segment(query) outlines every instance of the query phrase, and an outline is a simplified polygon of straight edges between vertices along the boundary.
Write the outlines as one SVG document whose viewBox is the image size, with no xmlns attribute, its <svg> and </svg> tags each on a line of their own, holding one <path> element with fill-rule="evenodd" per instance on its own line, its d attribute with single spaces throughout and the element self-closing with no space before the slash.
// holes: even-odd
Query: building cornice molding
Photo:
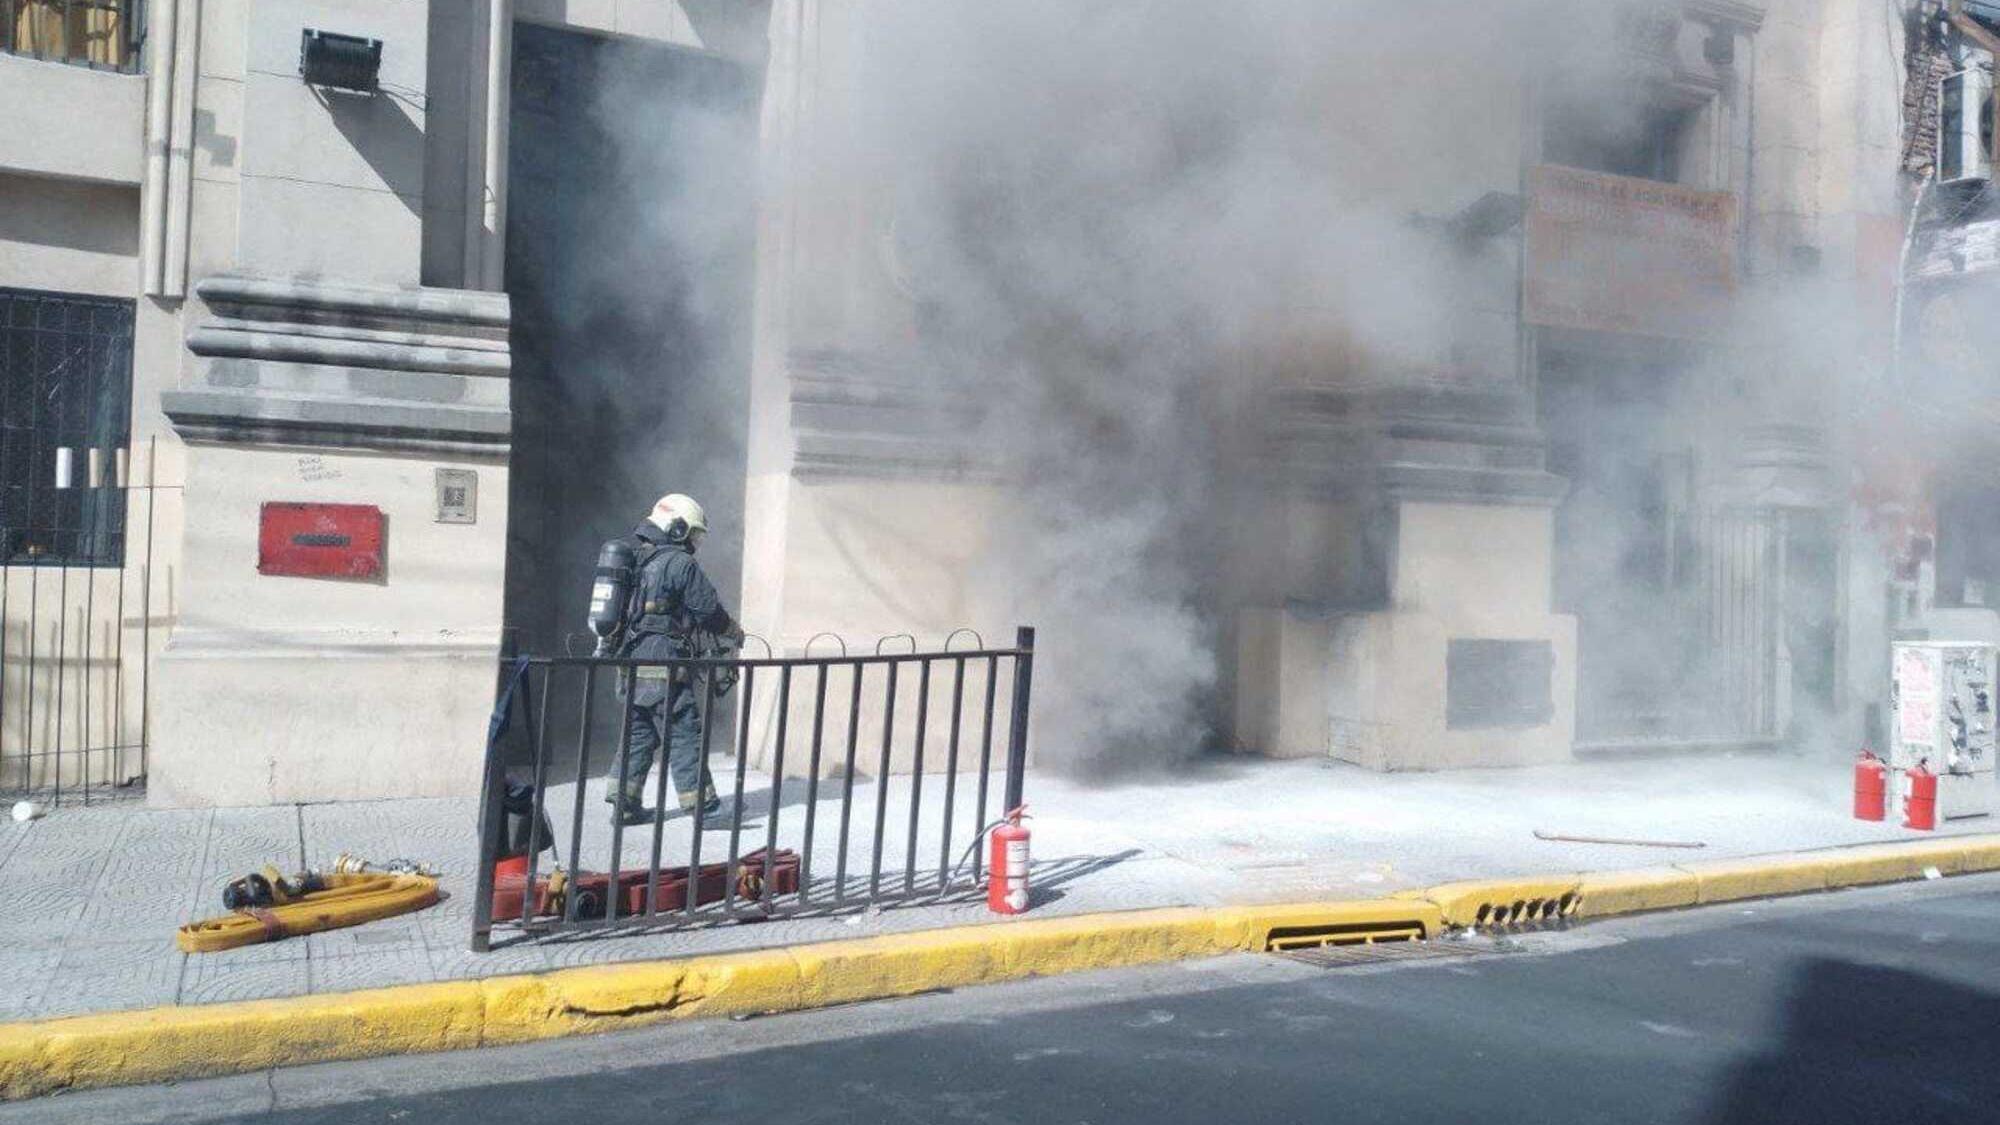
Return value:
<svg viewBox="0 0 2000 1125">
<path fill-rule="evenodd" d="M 1761 29 L 1766 15 L 1766 4 L 1737 0 L 1683 0 L 1682 9 L 1687 18 L 1718 26 L 1728 26 L 1745 33 L 1753 33 Z"/>
<path fill-rule="evenodd" d="M 972 403 L 931 381 L 909 363 L 886 355 L 842 349 L 796 350 L 788 359 L 794 478 L 806 481 L 915 479 L 950 482 L 996 482 L 1004 476 L 996 459 L 981 452 L 969 437 L 978 415 Z"/>
<path fill-rule="evenodd" d="M 1424 502 L 1538 508 L 1555 508 L 1567 497 L 1569 486 L 1567 479 L 1542 470 L 1508 470 L 1429 464 L 1389 463 L 1377 468 L 1378 483 L 1385 497 L 1400 502 Z"/>
<path fill-rule="evenodd" d="M 325 448 L 504 460 L 511 448 L 511 419 L 503 409 L 413 405 L 382 401 L 328 400 L 306 396 L 218 390 L 170 390 L 161 392 L 161 408 L 182 440 L 194 444 L 221 444 L 294 448 Z"/>
<path fill-rule="evenodd" d="M 194 288 L 208 315 L 188 328 L 185 345 L 195 359 L 187 385 L 161 393 L 161 408 L 184 439 L 201 443 L 365 449 L 407 454 L 504 457 L 511 438 L 510 304 L 505 294 L 246 275 L 220 275 L 202 279 Z"/>
<path fill-rule="evenodd" d="M 1517 387 L 1414 379 L 1374 385 L 1292 385 L 1272 393 L 1262 429 L 1270 436 L 1267 469 L 1286 490 L 1324 498 L 1350 500 L 1373 497 L 1393 502 L 1418 501 L 1551 507 L 1567 495 L 1567 481 L 1544 469 L 1545 438 L 1528 417 L 1525 397 Z"/>
<path fill-rule="evenodd" d="M 244 314 L 254 319 L 307 321 L 346 318 L 380 319 L 400 324 L 460 325 L 469 330 L 459 335 L 496 334 L 503 340 L 511 321 L 511 301 L 505 293 L 332 281 L 313 278 L 291 278 L 249 274 L 220 274 L 201 279 L 194 292 L 216 313 L 229 309 L 270 310 Z"/>
</svg>

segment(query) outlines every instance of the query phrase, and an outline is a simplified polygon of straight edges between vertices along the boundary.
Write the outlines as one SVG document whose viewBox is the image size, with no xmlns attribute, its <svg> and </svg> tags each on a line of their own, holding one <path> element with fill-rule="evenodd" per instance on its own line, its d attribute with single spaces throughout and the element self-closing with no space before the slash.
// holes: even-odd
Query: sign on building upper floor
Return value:
<svg viewBox="0 0 2000 1125">
<path fill-rule="evenodd" d="M 1700 190 L 1677 184 L 1546 165 L 1530 170 L 1526 235 L 1525 318 L 1535 325 L 1597 332 L 1702 339 L 1715 334 L 1735 283 L 1736 200 L 1732 193 Z"/>
</svg>

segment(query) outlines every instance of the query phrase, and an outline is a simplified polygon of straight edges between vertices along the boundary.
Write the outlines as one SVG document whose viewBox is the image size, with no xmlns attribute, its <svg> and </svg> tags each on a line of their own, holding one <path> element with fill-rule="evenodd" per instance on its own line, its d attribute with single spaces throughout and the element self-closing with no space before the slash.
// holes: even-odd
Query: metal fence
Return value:
<svg viewBox="0 0 2000 1125">
<path fill-rule="evenodd" d="M 141 0 L 0 0 L 0 52 L 127 73 L 137 73 L 141 68 L 142 48 L 145 36 L 145 3 Z"/>
<path fill-rule="evenodd" d="M 64 504 L 0 508 L 0 793 L 21 793 L 57 804 L 72 795 L 86 804 L 119 794 L 137 794 L 147 772 L 156 577 L 154 542 L 159 494 L 181 488 L 158 483 L 159 452 L 154 438 L 141 447 L 104 449 L 59 447 L 43 451 L 64 468 L 54 493 Z"/>
<path fill-rule="evenodd" d="M 471 948 L 485 952 L 496 938 L 619 927 L 668 928 L 945 899 L 976 890 L 981 880 L 980 840 L 994 818 L 1023 802 L 1035 631 L 1022 627 L 1012 648 L 966 648 L 868 654 L 781 657 L 651 660 L 524 657 L 510 664 L 487 753 Z M 704 766 L 724 721 L 734 738 L 733 781 L 718 787 L 726 802 L 715 824 L 701 806 L 670 814 L 664 747 L 653 786 L 653 818 L 630 829 L 643 846 L 643 862 L 627 861 L 627 827 L 607 813 L 587 810 L 587 788 L 607 762 L 614 777 L 624 774 L 627 723 L 593 723 L 593 712 L 608 705 L 622 716 L 636 682 L 649 674 L 696 693 Z M 514 810 L 530 826 L 567 804 L 568 832 L 553 831 L 557 862 L 567 859 L 561 893 L 544 893 L 551 867 L 531 843 L 523 873 L 496 880 L 495 867 L 506 847 L 509 787 L 529 786 L 531 807 Z M 575 714 L 573 738 L 549 731 L 551 712 Z M 914 720 L 899 728 L 898 706 L 915 709 Z M 572 790 L 552 799 L 552 777 Z M 577 693 L 574 711 L 562 706 L 561 693 Z M 585 822 L 609 824 L 608 842 Z M 514 753 L 501 733 L 509 728 L 517 735 Z M 587 867 L 585 852 L 605 858 Z"/>
</svg>

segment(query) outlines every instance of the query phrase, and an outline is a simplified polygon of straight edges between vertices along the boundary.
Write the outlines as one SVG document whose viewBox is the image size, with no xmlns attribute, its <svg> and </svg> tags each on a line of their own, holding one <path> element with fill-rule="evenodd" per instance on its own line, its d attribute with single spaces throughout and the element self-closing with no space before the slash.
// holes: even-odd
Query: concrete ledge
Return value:
<svg viewBox="0 0 2000 1125">
<path fill-rule="evenodd" d="M 1558 916 L 1597 917 L 1924 877 L 2000 870 L 2000 834 L 1785 854 L 1556 878 L 1456 883 L 1374 900 L 1209 908 L 1179 908 L 998 923 L 735 954 L 579 968 L 540 974 L 263 1001 L 165 1008 L 0 1025 L 0 1099 L 22 1099 L 58 1089 L 191 1078 L 315 1062 L 517 1043 L 695 1017 L 789 1011 L 1030 977 L 1264 950 L 1278 933 L 1322 931 L 1338 940 L 1366 940 L 1371 933 L 1434 936 L 1448 926 L 1497 926 L 1545 921 L 1526 904 L 1555 903 Z M 1509 921 L 1495 922 L 1504 905 Z"/>
<path fill-rule="evenodd" d="M 135 186 L 140 183 L 145 150 L 144 123 L 147 78 L 138 74 L 125 74 L 10 54 L 0 54 L 0 128 L 0 171 Z M 18 5 L 8 5 L 8 13 L 19 11 Z"/>
</svg>

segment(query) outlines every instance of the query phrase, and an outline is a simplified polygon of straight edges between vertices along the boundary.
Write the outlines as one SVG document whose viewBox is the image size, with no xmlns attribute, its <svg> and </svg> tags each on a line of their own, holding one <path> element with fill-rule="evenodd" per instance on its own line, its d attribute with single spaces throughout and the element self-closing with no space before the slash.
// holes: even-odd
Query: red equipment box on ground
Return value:
<svg viewBox="0 0 2000 1125">
<path fill-rule="evenodd" d="M 368 579 L 382 576 L 384 562 L 384 514 L 374 505 L 281 502 L 265 502 L 260 509 L 258 572 L 263 575 Z"/>
</svg>

